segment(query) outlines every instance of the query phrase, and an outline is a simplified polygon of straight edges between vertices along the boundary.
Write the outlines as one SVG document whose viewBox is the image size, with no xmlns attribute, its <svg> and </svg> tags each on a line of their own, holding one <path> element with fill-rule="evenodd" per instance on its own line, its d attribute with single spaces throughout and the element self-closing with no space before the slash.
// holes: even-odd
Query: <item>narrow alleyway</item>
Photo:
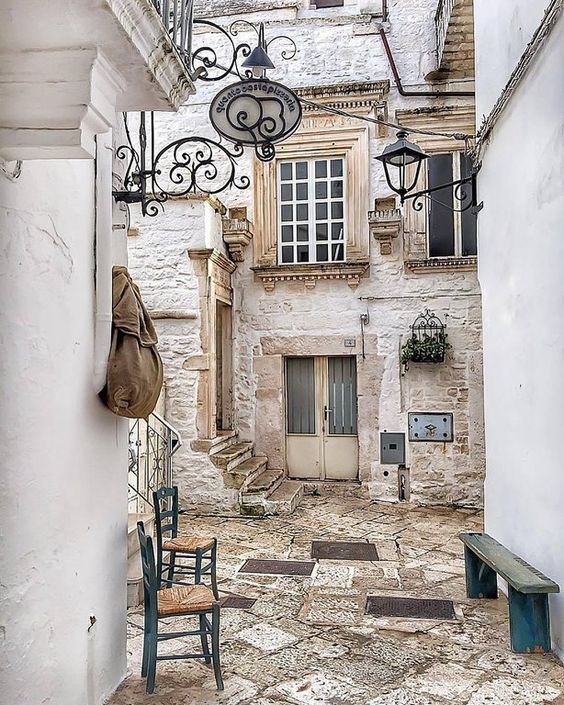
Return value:
<svg viewBox="0 0 564 705">
<path fill-rule="evenodd" d="M 226 691 L 217 694 L 211 670 L 200 662 L 180 661 L 158 662 L 156 694 L 147 697 L 140 673 L 143 616 L 140 609 L 129 614 L 129 676 L 109 705 L 192 705 L 217 703 L 223 705 L 276 705 L 280 703 L 323 705 L 433 705 L 452 703 L 463 705 L 531 705 L 548 702 L 564 704 L 564 668 L 553 655 L 517 655 L 510 652 L 506 601 L 469 601 L 465 598 L 463 548 L 457 536 L 460 531 L 481 529 L 481 514 L 475 511 L 372 504 L 363 498 L 328 495 L 307 498 L 293 516 L 260 520 L 215 518 L 183 519 L 193 532 L 218 535 L 220 590 L 257 600 L 249 610 L 224 607 L 222 614 L 222 659 Z M 374 542 L 379 556 L 378 562 L 319 560 L 309 577 L 243 574 L 239 570 L 247 559 L 311 560 L 311 541 L 318 539 Z M 367 594 L 454 600 L 455 618 L 443 621 L 376 617 L 364 615 Z M 167 646 L 178 650 L 178 641 Z"/>
</svg>

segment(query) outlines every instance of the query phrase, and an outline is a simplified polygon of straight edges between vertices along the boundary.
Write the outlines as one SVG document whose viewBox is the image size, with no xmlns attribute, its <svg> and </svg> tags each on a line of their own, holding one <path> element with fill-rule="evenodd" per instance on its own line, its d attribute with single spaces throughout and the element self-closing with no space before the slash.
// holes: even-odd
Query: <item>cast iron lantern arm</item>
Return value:
<svg viewBox="0 0 564 705">
<path fill-rule="evenodd" d="M 413 199 L 413 209 L 417 211 L 422 210 L 424 198 L 445 208 L 453 212 L 464 212 L 469 210 L 476 215 L 483 207 L 483 202 L 477 203 L 477 177 L 478 169 L 474 169 L 471 175 L 457 180 L 419 191 L 413 193 L 409 193 L 399 198 L 402 205 L 407 199 Z M 445 189 L 453 189 L 453 199 L 463 204 L 460 208 L 455 207 L 431 197 L 432 194 Z M 470 184 L 470 195 L 463 187 Z M 468 199 L 468 203 L 464 203 Z"/>
</svg>

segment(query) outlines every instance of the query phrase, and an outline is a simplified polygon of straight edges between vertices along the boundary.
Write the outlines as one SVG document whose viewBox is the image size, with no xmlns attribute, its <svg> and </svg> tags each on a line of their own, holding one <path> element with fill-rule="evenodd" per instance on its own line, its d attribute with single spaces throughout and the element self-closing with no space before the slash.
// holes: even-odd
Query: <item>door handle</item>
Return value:
<svg viewBox="0 0 564 705">
<path fill-rule="evenodd" d="M 328 420 L 330 412 L 331 413 L 333 413 L 333 409 L 331 409 L 326 406 L 324 406 L 324 419 L 327 420 Z"/>
</svg>

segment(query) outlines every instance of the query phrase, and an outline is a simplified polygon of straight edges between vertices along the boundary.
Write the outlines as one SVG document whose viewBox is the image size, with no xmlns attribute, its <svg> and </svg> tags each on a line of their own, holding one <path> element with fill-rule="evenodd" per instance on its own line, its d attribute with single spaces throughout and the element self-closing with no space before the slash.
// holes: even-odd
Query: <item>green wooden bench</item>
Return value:
<svg viewBox="0 0 564 705">
<path fill-rule="evenodd" d="M 466 589 L 468 598 L 497 598 L 498 594 L 496 573 L 508 582 L 508 593 L 511 649 L 517 653 L 538 652 L 549 652 L 551 648 L 548 593 L 556 593 L 560 591 L 559 585 L 504 547 L 489 535 L 480 533 L 460 533 L 459 538 L 464 543 L 466 578 Z"/>
</svg>

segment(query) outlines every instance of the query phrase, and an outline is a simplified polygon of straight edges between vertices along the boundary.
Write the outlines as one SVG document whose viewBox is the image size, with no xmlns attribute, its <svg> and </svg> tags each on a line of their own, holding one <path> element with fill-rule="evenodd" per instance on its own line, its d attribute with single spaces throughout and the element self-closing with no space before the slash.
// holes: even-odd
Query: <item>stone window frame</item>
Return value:
<svg viewBox="0 0 564 705">
<path fill-rule="evenodd" d="M 404 212 L 404 265 L 410 272 L 421 273 L 444 271 L 475 271 L 477 267 L 477 256 L 456 256 L 437 258 L 428 256 L 428 225 L 427 210 L 415 211 L 408 202 Z M 411 128 L 429 130 L 447 133 L 460 133 L 475 135 L 475 109 L 473 104 L 435 108 L 418 108 L 411 110 L 396 110 L 396 121 L 407 129 Z M 409 139 L 416 143 L 428 154 L 464 152 L 465 145 L 463 141 L 456 141 L 448 137 L 411 133 Z M 418 186 L 419 190 L 426 187 L 426 170 L 422 170 Z"/>
<path fill-rule="evenodd" d="M 262 281 L 267 290 L 273 290 L 276 281 L 300 280 L 305 282 L 306 286 L 313 287 L 317 279 L 346 279 L 351 286 L 356 286 L 369 265 L 369 228 L 366 214 L 369 209 L 370 129 L 368 125 L 353 124 L 351 119 L 334 119 L 333 126 L 328 127 L 325 120 L 317 120 L 315 115 L 303 121 L 302 128 L 294 135 L 277 147 L 276 158 L 266 164 L 255 159 L 254 174 L 254 213 L 255 233 L 253 243 L 255 278 Z M 282 264 L 278 262 L 278 202 L 277 175 L 279 161 L 339 157 L 344 155 L 346 165 L 346 262 L 332 263 Z"/>
</svg>

